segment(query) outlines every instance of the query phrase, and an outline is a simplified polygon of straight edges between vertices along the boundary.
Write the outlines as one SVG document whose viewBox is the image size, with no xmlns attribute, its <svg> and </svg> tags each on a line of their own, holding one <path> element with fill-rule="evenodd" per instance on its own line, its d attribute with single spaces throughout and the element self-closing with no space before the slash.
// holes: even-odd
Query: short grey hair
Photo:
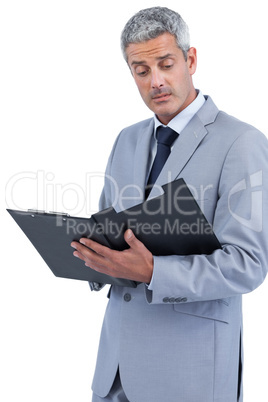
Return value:
<svg viewBox="0 0 268 402">
<path fill-rule="evenodd" d="M 187 53 L 190 47 L 190 38 L 188 26 L 178 13 L 165 7 L 154 7 L 141 10 L 128 20 L 121 34 L 121 47 L 125 60 L 127 61 L 126 49 L 130 43 L 140 43 L 152 39 L 154 39 L 163 34 L 168 32 L 174 36 L 178 46 L 183 52 L 185 60 L 187 60 Z"/>
</svg>

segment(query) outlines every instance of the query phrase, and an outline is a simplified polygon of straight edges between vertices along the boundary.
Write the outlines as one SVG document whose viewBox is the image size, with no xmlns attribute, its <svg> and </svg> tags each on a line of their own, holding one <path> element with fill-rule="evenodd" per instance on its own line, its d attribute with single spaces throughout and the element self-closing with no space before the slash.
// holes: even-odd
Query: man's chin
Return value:
<svg viewBox="0 0 268 402">
<path fill-rule="evenodd" d="M 166 125 L 170 121 L 179 113 L 179 110 L 175 109 L 176 110 L 161 108 L 153 108 L 155 109 L 151 109 L 162 123 Z"/>
</svg>

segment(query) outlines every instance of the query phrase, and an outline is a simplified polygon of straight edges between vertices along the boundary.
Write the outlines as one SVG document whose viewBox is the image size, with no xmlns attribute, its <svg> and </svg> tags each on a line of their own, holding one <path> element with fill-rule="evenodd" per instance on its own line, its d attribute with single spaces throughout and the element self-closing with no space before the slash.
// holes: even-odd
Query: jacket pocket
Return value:
<svg viewBox="0 0 268 402">
<path fill-rule="evenodd" d="M 207 301 L 199 302 L 191 302 L 183 304 L 174 304 L 174 311 L 181 313 L 191 315 L 208 319 L 212 319 L 226 323 L 229 323 L 230 315 L 230 311 L 229 306 L 228 299 L 220 299 L 218 300 Z"/>
</svg>

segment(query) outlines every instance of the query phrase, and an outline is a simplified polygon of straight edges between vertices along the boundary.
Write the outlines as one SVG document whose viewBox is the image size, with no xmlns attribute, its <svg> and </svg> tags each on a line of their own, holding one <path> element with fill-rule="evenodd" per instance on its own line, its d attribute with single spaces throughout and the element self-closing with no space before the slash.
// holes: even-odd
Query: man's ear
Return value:
<svg viewBox="0 0 268 402">
<path fill-rule="evenodd" d="M 192 47 L 188 50 L 187 55 L 187 62 L 190 75 L 193 75 L 195 73 L 197 66 L 197 53 L 196 48 Z"/>
</svg>

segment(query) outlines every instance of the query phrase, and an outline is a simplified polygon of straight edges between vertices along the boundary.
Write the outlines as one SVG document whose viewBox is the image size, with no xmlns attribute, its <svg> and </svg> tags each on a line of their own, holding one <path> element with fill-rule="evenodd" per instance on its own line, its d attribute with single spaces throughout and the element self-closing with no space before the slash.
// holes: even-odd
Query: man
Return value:
<svg viewBox="0 0 268 402">
<path fill-rule="evenodd" d="M 187 26 L 178 14 L 166 8 L 156 7 L 141 11 L 131 18 L 122 32 L 122 47 L 125 58 L 144 102 L 154 113 L 154 117 L 124 129 L 117 138 L 108 163 L 105 184 L 100 202 L 101 209 L 114 205 L 117 210 L 130 207 L 143 201 L 147 182 L 152 186 L 149 198 L 159 195 L 159 186 L 181 177 L 187 182 L 208 220 L 212 225 L 222 247 L 209 255 L 165 256 L 153 256 L 129 229 L 124 236 L 129 248 L 122 252 L 111 250 L 88 239 L 72 244 L 76 250 L 73 254 L 95 270 L 113 276 L 141 282 L 136 288 L 112 287 L 103 326 L 93 386 L 93 401 L 170 402 L 242 402 L 242 326 L 241 295 L 251 291 L 262 283 L 267 273 L 268 249 L 267 203 L 268 199 L 268 140 L 254 128 L 218 110 L 212 99 L 194 88 L 192 77 L 195 72 L 197 61 L 196 50 L 190 46 Z M 171 153 L 155 182 L 149 183 L 157 155 L 158 126 L 169 126 L 177 138 L 170 146 Z M 91 283 L 92 289 L 97 290 L 102 286 Z"/>
</svg>

